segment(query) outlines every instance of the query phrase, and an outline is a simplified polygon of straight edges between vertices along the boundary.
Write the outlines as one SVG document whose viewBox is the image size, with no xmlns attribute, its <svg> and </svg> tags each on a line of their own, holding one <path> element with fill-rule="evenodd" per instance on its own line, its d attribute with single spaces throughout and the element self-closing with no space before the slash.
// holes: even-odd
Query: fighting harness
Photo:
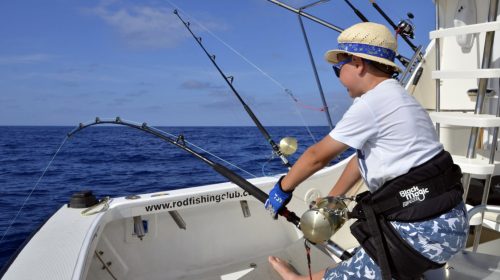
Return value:
<svg viewBox="0 0 500 280">
<path fill-rule="evenodd" d="M 349 217 L 358 219 L 351 227 L 351 232 L 372 259 L 378 264 L 381 269 L 383 279 L 414 279 L 422 275 L 426 270 L 439 268 L 444 265 L 430 260 L 415 250 L 405 241 L 401 237 L 388 221 L 415 222 L 435 218 L 451 210 L 462 201 L 463 187 L 461 181 L 462 174 L 459 166 L 454 164 L 450 154 L 444 150 L 424 164 L 413 168 L 407 173 L 387 182 L 373 193 L 369 191 L 359 194 L 356 199 L 357 203 Z"/>
</svg>

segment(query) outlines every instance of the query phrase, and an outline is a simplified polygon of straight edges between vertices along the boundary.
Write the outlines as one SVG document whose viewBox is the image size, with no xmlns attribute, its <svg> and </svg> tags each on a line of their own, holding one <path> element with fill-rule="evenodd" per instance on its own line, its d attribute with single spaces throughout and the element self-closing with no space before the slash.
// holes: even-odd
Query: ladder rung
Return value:
<svg viewBox="0 0 500 280">
<path fill-rule="evenodd" d="M 481 114 L 466 113 L 458 112 L 428 112 L 432 120 L 437 123 L 444 124 L 466 127 L 500 127 L 500 117 L 496 117 L 495 115 Z"/>
<path fill-rule="evenodd" d="M 461 71 L 453 70 L 448 70 L 432 71 L 432 79 L 467 79 L 490 78 L 500 78 L 500 68 L 488 68 L 490 69 L 485 69 L 465 70 Z"/>
<path fill-rule="evenodd" d="M 487 159 L 467 158 L 463 156 L 452 155 L 453 160 L 455 164 L 459 165 L 463 173 L 466 173 L 480 175 L 489 175 L 493 174 L 496 165 L 488 163 Z"/>
<path fill-rule="evenodd" d="M 473 24 L 462 26 L 447 28 L 434 31 L 431 31 L 429 34 L 431 40 L 436 38 L 440 38 L 449 36 L 453 36 L 466 34 L 484 32 L 500 30 L 500 22 L 496 21 L 492 22 L 488 22 L 484 23 Z"/>
</svg>

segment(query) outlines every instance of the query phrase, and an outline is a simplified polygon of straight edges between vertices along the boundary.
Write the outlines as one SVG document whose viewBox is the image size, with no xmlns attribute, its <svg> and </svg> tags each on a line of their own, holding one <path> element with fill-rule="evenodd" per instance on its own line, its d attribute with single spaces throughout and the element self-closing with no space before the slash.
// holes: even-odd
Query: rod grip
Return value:
<svg viewBox="0 0 500 280">
<path fill-rule="evenodd" d="M 286 220 L 292 223 L 296 226 L 298 227 L 300 223 L 300 219 L 295 213 L 290 211 L 285 207 L 278 213 L 278 214 L 286 218 Z"/>
</svg>

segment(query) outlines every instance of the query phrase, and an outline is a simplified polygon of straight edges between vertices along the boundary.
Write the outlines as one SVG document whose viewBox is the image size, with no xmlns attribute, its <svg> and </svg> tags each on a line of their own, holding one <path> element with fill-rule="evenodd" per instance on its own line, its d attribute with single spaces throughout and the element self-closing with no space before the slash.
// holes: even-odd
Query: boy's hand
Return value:
<svg viewBox="0 0 500 280">
<path fill-rule="evenodd" d="M 292 197 L 292 191 L 287 192 L 283 190 L 281 186 L 281 182 L 284 177 L 283 175 L 275 185 L 271 191 L 270 190 L 269 196 L 265 203 L 265 207 L 270 213 L 273 219 L 277 219 L 278 213 L 288 204 Z"/>
</svg>

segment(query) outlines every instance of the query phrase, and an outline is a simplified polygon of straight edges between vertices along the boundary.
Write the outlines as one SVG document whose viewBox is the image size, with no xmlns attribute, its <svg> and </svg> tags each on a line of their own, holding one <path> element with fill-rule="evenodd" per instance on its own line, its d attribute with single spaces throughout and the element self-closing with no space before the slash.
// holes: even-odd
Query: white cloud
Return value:
<svg viewBox="0 0 500 280">
<path fill-rule="evenodd" d="M 23 55 L 16 55 L 4 56 L 0 56 L 0 65 L 5 64 L 30 64 L 42 62 L 50 60 L 53 56 L 46 54 L 25 54 Z"/>
<path fill-rule="evenodd" d="M 169 48 L 177 46 L 181 41 L 191 36 L 178 18 L 173 13 L 173 9 L 162 7 L 157 7 L 142 5 L 129 5 L 116 1 L 104 1 L 98 6 L 89 10 L 91 14 L 97 15 L 116 30 L 120 35 L 131 47 L 138 48 L 156 49 L 161 48 Z M 213 21 L 202 22 L 203 25 L 208 27 L 213 30 L 222 28 L 222 25 L 218 24 Z M 192 24 L 191 28 L 198 30 Z"/>
<path fill-rule="evenodd" d="M 180 86 L 182 89 L 197 90 L 216 89 L 224 88 L 224 86 L 218 85 L 216 85 L 210 82 L 205 82 L 197 80 L 188 80 L 183 82 L 182 82 Z"/>
</svg>

